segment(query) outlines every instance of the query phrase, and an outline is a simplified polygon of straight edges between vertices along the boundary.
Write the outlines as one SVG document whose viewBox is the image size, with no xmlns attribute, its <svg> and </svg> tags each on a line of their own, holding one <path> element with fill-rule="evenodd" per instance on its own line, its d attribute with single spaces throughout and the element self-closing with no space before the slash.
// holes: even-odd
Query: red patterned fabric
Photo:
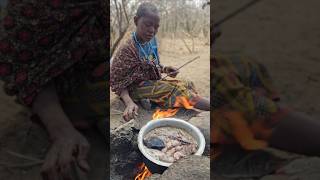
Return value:
<svg viewBox="0 0 320 180">
<path fill-rule="evenodd" d="M 73 91 L 77 86 L 83 83 L 84 77 L 89 77 L 97 66 L 104 62 L 108 52 L 106 39 L 107 21 L 106 2 L 99 0 L 84 1 L 64 0 L 9 0 L 7 8 L 7 16 L 2 20 L 1 25 L 4 30 L 0 38 L 0 77 L 5 83 L 5 90 L 10 95 L 17 95 L 19 102 L 27 105 L 31 105 L 35 97 L 47 83 L 53 80 L 55 81 L 59 92 Z"/>
<path fill-rule="evenodd" d="M 117 53 L 113 61 L 111 66 L 110 81 L 110 85 L 112 90 L 118 95 L 120 95 L 122 90 L 126 89 L 132 90 L 136 86 L 143 81 L 150 80 L 161 80 L 161 73 L 157 67 L 145 61 L 140 60 L 138 53 L 138 49 L 137 49 L 133 40 L 129 38 L 128 42 L 121 47 Z"/>
</svg>

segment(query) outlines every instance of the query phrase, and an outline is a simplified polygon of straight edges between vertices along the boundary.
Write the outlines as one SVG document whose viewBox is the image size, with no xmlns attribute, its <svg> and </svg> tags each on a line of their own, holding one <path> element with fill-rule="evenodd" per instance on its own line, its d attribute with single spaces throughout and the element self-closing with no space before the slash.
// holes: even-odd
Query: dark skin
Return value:
<svg viewBox="0 0 320 180">
<path fill-rule="evenodd" d="M 290 112 L 287 116 L 280 120 L 276 127 L 272 131 L 270 139 L 268 140 L 271 147 L 282 149 L 288 151 L 307 155 L 316 156 L 320 156 L 320 142 L 318 138 L 320 137 L 320 123 L 317 119 L 313 119 L 302 113 L 296 112 Z"/>
<path fill-rule="evenodd" d="M 40 118 L 45 127 L 49 134 L 50 138 L 52 142 L 50 149 L 47 154 L 43 165 L 41 173 L 44 180 L 71 180 L 71 171 L 72 165 L 77 165 L 83 172 L 88 172 L 90 168 L 86 159 L 90 149 L 90 145 L 86 139 L 81 133 L 76 130 L 74 126 L 64 112 L 59 101 L 54 84 L 50 84 L 37 96 L 32 106 L 33 112 L 37 114 Z"/>
<path fill-rule="evenodd" d="M 160 18 L 158 14 L 153 12 L 147 12 L 145 16 L 141 17 L 134 16 L 134 22 L 136 26 L 136 30 L 137 36 L 138 41 L 143 44 L 149 41 L 155 36 L 158 31 L 160 20 Z M 138 114 L 138 107 L 131 98 L 127 89 L 126 89 L 121 92 L 120 98 L 124 101 L 126 107 L 125 111 L 124 109 L 123 117 L 127 122 L 131 119 L 135 119 Z M 210 109 L 210 101 L 204 98 L 200 98 L 200 99 L 197 104 L 194 105 L 195 108 L 207 111 L 211 110 Z M 178 74 L 179 72 L 177 68 L 171 66 L 167 66 L 163 69 L 162 73 L 166 73 L 170 77 L 175 78 Z"/>
</svg>

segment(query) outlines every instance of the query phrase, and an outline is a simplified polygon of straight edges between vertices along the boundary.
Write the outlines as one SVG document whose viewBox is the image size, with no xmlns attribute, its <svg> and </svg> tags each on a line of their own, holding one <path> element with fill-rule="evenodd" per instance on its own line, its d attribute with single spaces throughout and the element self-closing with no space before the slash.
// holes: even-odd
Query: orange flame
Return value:
<svg viewBox="0 0 320 180">
<path fill-rule="evenodd" d="M 191 101 L 188 101 L 187 97 L 179 96 L 175 98 L 177 99 L 176 100 L 174 106 L 176 108 L 172 109 L 162 110 L 158 109 L 154 112 L 153 117 L 153 119 L 157 119 L 174 116 L 178 111 L 180 107 L 184 107 L 186 109 L 193 109 L 193 105 L 191 104 L 195 104 Z M 142 163 L 138 165 L 139 171 L 140 172 L 136 175 L 134 180 L 143 180 L 146 178 L 151 176 L 152 174 L 145 165 L 146 164 Z"/>
<path fill-rule="evenodd" d="M 155 113 L 153 115 L 153 119 L 158 119 L 163 118 L 170 117 L 174 115 L 178 112 L 178 109 L 173 109 L 163 110 L 157 109 Z"/>
<path fill-rule="evenodd" d="M 186 97 L 182 96 L 177 96 L 175 102 L 174 107 L 184 107 L 186 109 L 193 109 L 193 105 L 195 103 L 190 100 L 190 102 Z"/>
<path fill-rule="evenodd" d="M 193 109 L 192 103 L 193 104 L 195 104 L 191 101 L 187 101 L 189 100 L 185 97 L 181 96 L 177 96 L 175 102 L 174 107 L 176 108 L 172 109 L 163 110 L 157 109 L 156 111 L 153 115 L 153 119 L 157 119 L 169 117 L 173 116 L 177 113 L 179 109 L 178 108 L 180 107 L 184 107 L 186 109 Z"/>
<path fill-rule="evenodd" d="M 138 168 L 139 168 L 140 173 L 139 173 L 136 175 L 134 180 L 144 180 L 146 178 L 151 176 L 152 174 L 145 165 L 144 163 L 141 163 Z"/>
</svg>

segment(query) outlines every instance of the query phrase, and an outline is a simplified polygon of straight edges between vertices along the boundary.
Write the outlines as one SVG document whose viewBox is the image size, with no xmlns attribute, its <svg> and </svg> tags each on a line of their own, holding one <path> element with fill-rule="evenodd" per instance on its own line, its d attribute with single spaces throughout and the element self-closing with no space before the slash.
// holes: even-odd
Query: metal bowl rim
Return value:
<svg viewBox="0 0 320 180">
<path fill-rule="evenodd" d="M 198 143 L 198 149 L 196 153 L 193 154 L 196 155 L 200 155 L 200 157 L 203 153 L 205 148 L 205 139 L 203 135 L 199 129 L 195 126 L 190 123 L 180 119 L 174 118 L 160 118 L 162 119 L 152 120 L 150 121 L 140 129 L 138 137 L 138 147 L 140 151 L 147 159 L 156 164 L 162 166 L 168 167 L 173 163 L 169 163 L 158 160 L 154 158 L 145 151 L 145 148 L 143 144 L 143 135 L 145 134 L 146 128 L 147 130 L 150 126 L 154 126 L 154 125 L 154 124 L 158 124 L 158 121 L 162 121 L 167 122 L 169 123 L 174 121 L 190 127 L 200 139 L 200 142 L 196 142 Z M 161 126 L 155 126 L 156 127 L 163 127 Z M 181 128 L 183 127 L 178 127 Z"/>
</svg>

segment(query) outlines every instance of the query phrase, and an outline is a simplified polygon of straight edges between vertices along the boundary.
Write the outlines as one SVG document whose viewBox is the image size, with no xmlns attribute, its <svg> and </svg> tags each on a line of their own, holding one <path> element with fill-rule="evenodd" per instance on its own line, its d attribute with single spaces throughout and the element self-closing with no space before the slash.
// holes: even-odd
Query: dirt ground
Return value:
<svg viewBox="0 0 320 180">
<path fill-rule="evenodd" d="M 185 45 L 181 39 L 177 37 L 167 37 L 163 38 L 158 38 L 159 44 L 159 51 L 160 61 L 163 65 L 168 66 L 180 67 L 181 65 L 197 56 L 200 56 L 200 58 L 193 62 L 183 67 L 177 77 L 179 79 L 185 79 L 189 80 L 193 82 L 199 94 L 205 97 L 210 98 L 210 59 L 209 61 L 210 53 L 210 47 L 208 43 L 209 39 L 202 37 L 195 39 L 194 48 L 194 52 L 190 53 Z M 122 118 L 122 115 L 118 113 L 113 111 L 114 107 L 111 106 L 111 110 L 110 127 L 112 129 L 117 127 L 125 122 Z M 192 43 L 191 39 L 184 38 L 189 48 L 192 49 Z M 113 102 L 116 95 L 111 92 L 110 95 L 110 102 Z"/>
<path fill-rule="evenodd" d="M 320 87 L 320 56 L 319 52 L 320 48 L 320 36 L 319 11 L 320 1 L 314 0 L 307 1 L 293 0 L 266 0 L 260 2 L 238 16 L 224 24 L 221 28 L 222 34 L 216 45 L 217 51 L 241 51 L 245 54 L 255 58 L 267 66 L 282 96 L 282 100 L 298 111 L 304 112 L 318 119 L 320 118 L 320 96 L 318 95 Z M 218 20 L 250 0 L 244 0 L 236 1 L 232 0 L 218 0 L 214 2 L 214 15 L 210 17 Z"/>
<path fill-rule="evenodd" d="M 35 161 L 30 160 L 27 158 L 31 158 L 39 160 L 43 160 L 50 144 L 49 143 L 47 133 L 40 127 L 29 120 L 30 114 L 28 110 L 14 103 L 13 98 L 6 96 L 2 90 L 0 92 L 0 125 L 0 179 L 15 180 L 19 180 L 23 179 L 28 180 L 41 180 L 40 173 L 41 163 L 36 163 L 32 165 Z M 100 179 L 106 176 L 106 163 L 108 158 L 106 145 L 106 139 L 99 133 L 97 129 L 92 131 L 83 132 L 87 138 L 91 145 L 91 152 L 89 156 L 89 163 L 92 168 L 92 172 L 89 176 L 89 179 Z M 27 157 L 18 157 L 22 155 Z M 18 153 L 18 155 L 12 153 Z"/>
</svg>

